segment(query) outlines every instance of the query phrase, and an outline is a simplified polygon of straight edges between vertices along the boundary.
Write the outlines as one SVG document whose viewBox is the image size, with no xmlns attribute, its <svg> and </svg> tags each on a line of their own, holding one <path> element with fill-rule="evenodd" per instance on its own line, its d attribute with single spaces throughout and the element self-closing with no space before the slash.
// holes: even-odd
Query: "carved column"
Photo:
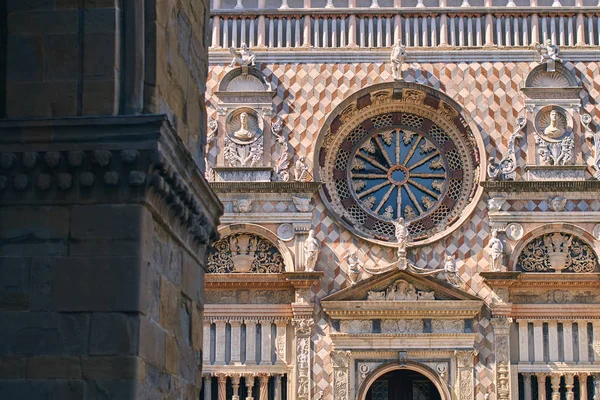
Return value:
<svg viewBox="0 0 600 400">
<path fill-rule="evenodd" d="M 226 388 L 227 374 L 223 373 L 216 373 L 213 375 L 217 378 L 218 388 L 218 400 L 226 400 Z"/>
<path fill-rule="evenodd" d="M 579 386 L 580 400 L 588 400 L 587 381 L 588 373 L 580 373 L 578 374 Z"/>
<path fill-rule="evenodd" d="M 276 364 L 287 364 L 287 320 L 281 319 L 275 319 L 276 329 L 276 338 L 275 342 L 276 348 Z"/>
<path fill-rule="evenodd" d="M 594 374 L 593 378 L 594 386 L 594 390 L 593 399 L 596 400 L 600 400 L 600 375 L 596 374 Z"/>
<path fill-rule="evenodd" d="M 272 365 L 271 350 L 271 338 L 272 334 L 271 330 L 272 320 L 268 319 L 269 320 L 260 320 L 259 322 L 261 326 L 261 360 L 260 365 Z"/>
<path fill-rule="evenodd" d="M 349 394 L 349 368 L 351 353 L 350 351 L 331 351 L 331 357 L 333 364 L 334 383 L 333 386 L 333 400 L 348 400 Z"/>
<path fill-rule="evenodd" d="M 256 358 L 257 360 L 256 353 L 256 328 L 257 320 L 245 320 L 246 328 L 246 358 L 245 365 L 256 365 Z"/>
<path fill-rule="evenodd" d="M 497 399 L 500 400 L 510 400 L 510 337 L 509 335 L 512 322 L 512 318 L 492 318 L 491 322 L 493 327 L 495 347 L 496 369 L 496 377 Z"/>
<path fill-rule="evenodd" d="M 594 364 L 600 364 L 600 320 L 596 319 L 592 320 L 593 330 L 593 335 L 592 339 L 593 341 L 592 345 L 593 355 Z M 596 375 L 594 378 L 596 383 Z"/>
<path fill-rule="evenodd" d="M 551 399 L 554 400 L 560 400 L 560 381 L 561 375 L 557 373 L 555 373 L 551 375 L 551 384 L 552 390 Z"/>
<path fill-rule="evenodd" d="M 225 348 L 226 344 L 225 340 L 225 336 L 226 320 L 215 320 L 214 322 L 216 327 L 215 344 L 215 365 L 225 365 Z"/>
<path fill-rule="evenodd" d="M 244 375 L 245 379 L 245 383 L 247 390 L 247 395 L 246 400 L 254 400 L 252 393 L 252 390 L 254 386 L 254 381 L 255 377 L 254 374 L 246 374 Z"/>
<path fill-rule="evenodd" d="M 463 400 L 474 400 L 474 370 L 473 366 L 474 362 L 474 357 L 479 353 L 475 350 L 464 350 L 458 351 L 458 350 L 454 352 L 457 362 L 457 379 L 456 386 L 458 389 L 458 399 Z"/>
<path fill-rule="evenodd" d="M 212 399 L 211 384 L 212 380 L 212 376 L 210 374 L 207 374 L 203 375 L 203 388 L 204 400 L 210 400 Z"/>
<path fill-rule="evenodd" d="M 588 349 L 589 345 L 588 340 L 588 333 L 587 328 L 588 324 L 586 320 L 580 320 L 576 323 L 578 323 L 578 337 L 579 359 L 579 364 L 590 364 Z"/>
<path fill-rule="evenodd" d="M 235 365 L 241 365 L 241 330 L 242 320 L 231 320 L 229 321 L 231 328 L 231 357 L 230 364 Z"/>
<path fill-rule="evenodd" d="M 574 400 L 574 394 L 573 390 L 574 384 L 574 374 L 572 373 L 567 373 L 566 372 L 565 377 L 565 378 L 566 400 Z"/>
<path fill-rule="evenodd" d="M 260 384 L 259 397 L 257 400 L 268 400 L 268 383 L 270 374 L 268 373 L 263 373 L 258 375 Z"/>
<path fill-rule="evenodd" d="M 563 332 L 564 354 L 564 359 L 565 363 L 574 363 L 573 340 L 573 329 L 572 331 L 573 324 L 571 320 L 567 320 L 562 322 L 563 328 Z"/>
<path fill-rule="evenodd" d="M 203 333 L 203 364 L 205 365 L 209 365 L 210 363 L 210 352 L 211 348 L 210 343 L 210 328 L 211 324 L 210 320 L 204 320 Z"/>
<path fill-rule="evenodd" d="M 281 380 L 282 375 L 280 374 L 274 374 L 274 400 L 280 400 L 282 399 Z"/>
<path fill-rule="evenodd" d="M 538 384 L 538 400 L 546 400 L 546 374 L 542 373 L 537 373 L 536 376 Z"/>
<path fill-rule="evenodd" d="M 294 286 L 295 292 L 295 302 L 291 304 L 293 315 L 292 324 L 294 328 L 295 370 L 293 380 L 292 390 L 296 392 L 296 400 L 306 400 L 311 399 L 311 334 L 314 323 L 312 316 L 314 312 L 314 304 L 311 300 L 311 286 L 323 276 L 323 272 L 288 272 L 283 274 L 289 282 Z"/>
<path fill-rule="evenodd" d="M 524 395 L 524 400 L 532 400 L 532 389 L 531 380 L 532 374 L 528 373 L 523 373 L 522 375 L 523 379 Z"/>
<path fill-rule="evenodd" d="M 232 400 L 239 400 L 239 392 L 240 378 L 240 374 L 236 373 L 231 374 L 232 392 Z"/>
<path fill-rule="evenodd" d="M 295 318 L 292 322 L 294 326 L 295 330 L 296 368 L 296 388 L 297 400 L 308 400 L 310 397 L 310 390 L 311 362 L 310 351 L 311 329 L 314 323 L 312 318 L 303 319 Z"/>
</svg>

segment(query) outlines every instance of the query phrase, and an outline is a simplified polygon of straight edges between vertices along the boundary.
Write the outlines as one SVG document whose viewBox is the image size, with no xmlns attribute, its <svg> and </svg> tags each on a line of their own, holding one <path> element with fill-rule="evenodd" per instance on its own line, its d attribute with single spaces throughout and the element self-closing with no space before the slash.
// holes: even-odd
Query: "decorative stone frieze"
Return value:
<svg viewBox="0 0 600 400">
<path fill-rule="evenodd" d="M 350 390 L 349 374 L 350 360 L 352 355 L 351 351 L 334 350 L 330 354 L 333 365 L 333 400 L 349 400 L 349 388 Z"/>
<path fill-rule="evenodd" d="M 460 400 L 472 400 L 475 398 L 474 393 L 474 357 L 479 353 L 474 350 L 458 350 L 454 353 L 457 363 L 457 372 L 458 380 L 457 395 Z"/>
</svg>

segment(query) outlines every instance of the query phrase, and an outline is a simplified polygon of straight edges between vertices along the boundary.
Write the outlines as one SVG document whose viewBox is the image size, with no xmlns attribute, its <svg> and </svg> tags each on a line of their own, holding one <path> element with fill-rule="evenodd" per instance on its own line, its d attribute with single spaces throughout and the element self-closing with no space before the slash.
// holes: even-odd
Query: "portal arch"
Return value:
<svg viewBox="0 0 600 400">
<path fill-rule="evenodd" d="M 393 371 L 400 371 L 404 370 L 417 372 L 429 380 L 435 387 L 438 391 L 441 400 L 451 400 L 451 395 L 445 382 L 441 380 L 439 375 L 428 366 L 416 362 L 408 361 L 405 364 L 401 365 L 397 362 L 393 362 L 382 365 L 371 373 L 363 382 L 356 397 L 356 400 L 367 400 L 367 394 L 372 385 L 381 377 L 387 373 Z"/>
</svg>

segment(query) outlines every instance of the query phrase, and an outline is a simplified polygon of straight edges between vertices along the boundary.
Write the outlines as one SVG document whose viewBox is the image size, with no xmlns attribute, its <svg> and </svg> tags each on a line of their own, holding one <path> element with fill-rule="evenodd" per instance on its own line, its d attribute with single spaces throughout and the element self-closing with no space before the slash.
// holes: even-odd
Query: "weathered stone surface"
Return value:
<svg viewBox="0 0 600 400">
<path fill-rule="evenodd" d="M 36 399 L 59 400 L 81 400 L 84 395 L 84 382 L 80 380 L 75 381 L 61 380 L 0 380 L 0 393 L 7 399 Z"/>
<path fill-rule="evenodd" d="M 0 316 L 0 325 L 3 339 L 0 343 L 0 355 L 33 355 L 56 354 L 73 355 L 86 354 L 88 350 L 88 344 L 90 319 L 88 314 L 71 314 L 45 313 L 2 312 Z"/>
<path fill-rule="evenodd" d="M 6 83 L 0 118 L 23 119 L 0 122 L 0 142 L 13 149 L 0 166 L 0 362 L 0 397 L 10 399 L 133 399 L 198 398 L 198 351 L 192 350 L 192 341 L 201 346 L 202 339 L 191 339 L 196 303 L 202 296 L 201 271 L 206 245 L 216 234 L 216 218 L 222 209 L 184 145 L 190 145 L 201 166 L 203 151 L 196 148 L 204 129 L 204 85 L 207 59 L 204 38 L 207 4 L 203 1 L 126 2 L 115 0 L 8 0 L 5 38 L 0 39 L 7 47 Z M 167 112 L 170 126 L 164 118 L 134 115 L 141 113 Z M 107 162 L 96 162 L 95 152 L 108 153 Z M 207 221 L 210 229 L 198 229 L 198 221 Z M 120 113 L 129 116 L 109 118 Z M 197 253 L 199 261 L 187 252 Z"/>
<path fill-rule="evenodd" d="M 160 294 L 160 323 L 163 328 L 171 333 L 175 333 L 179 331 L 179 304 L 180 298 L 178 289 L 164 277 L 161 277 Z"/>
<path fill-rule="evenodd" d="M 90 346 L 89 355 L 133 355 L 137 353 L 139 336 L 139 317 L 133 315 L 118 313 L 93 313 L 91 320 L 91 327 Z"/>
<path fill-rule="evenodd" d="M 27 366 L 27 379 L 57 379 L 76 380 L 82 378 L 82 364 L 79 357 L 53 356 L 35 356 L 28 359 Z"/>
<path fill-rule="evenodd" d="M 140 334 L 139 355 L 147 362 L 159 368 L 164 368 L 165 364 L 165 348 L 166 344 L 165 340 L 165 330 L 153 321 L 149 320 L 143 316 L 140 320 Z"/>
<path fill-rule="evenodd" d="M 0 257 L 0 310 L 23 310 L 29 307 L 31 296 L 31 259 L 19 257 Z"/>
<path fill-rule="evenodd" d="M 113 356 L 107 357 L 100 356 L 96 357 L 85 357 L 81 359 L 82 372 L 85 380 L 134 380 L 138 381 L 144 379 L 146 373 L 144 360 L 139 357 L 131 356 Z"/>
<path fill-rule="evenodd" d="M 125 312 L 140 311 L 139 302 L 139 259 L 135 257 L 110 257 L 76 258 L 65 257 L 57 262 L 53 269 L 52 305 L 55 309 L 61 311 L 121 311 Z"/>
<path fill-rule="evenodd" d="M 165 366 L 167 371 L 172 374 L 176 376 L 179 372 L 179 356 L 178 345 L 176 340 L 174 336 L 170 335 L 166 335 L 166 350 L 165 348 L 166 356 L 166 361 Z"/>
<path fill-rule="evenodd" d="M 27 374 L 27 356 L 0 356 L 0 379 L 25 379 Z"/>
</svg>

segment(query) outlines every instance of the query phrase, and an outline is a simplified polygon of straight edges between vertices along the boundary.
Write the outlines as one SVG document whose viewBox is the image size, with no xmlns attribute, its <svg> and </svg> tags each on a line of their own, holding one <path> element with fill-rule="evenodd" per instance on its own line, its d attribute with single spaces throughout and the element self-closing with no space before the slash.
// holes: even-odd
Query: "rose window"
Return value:
<svg viewBox="0 0 600 400">
<path fill-rule="evenodd" d="M 362 142 L 356 150 L 352 158 L 349 176 L 353 196 L 368 213 L 385 220 L 390 220 L 403 217 L 408 221 L 417 219 L 438 209 L 448 186 L 448 160 L 434 139 L 427 135 L 408 130 L 392 129 L 378 133 Z"/>
<path fill-rule="evenodd" d="M 386 90 L 374 90 L 367 94 L 357 93 L 355 100 L 340 106 L 341 111 L 332 115 L 324 127 L 322 139 L 317 145 L 315 164 L 319 164 L 316 177 L 323 182 L 322 191 L 324 203 L 338 222 L 357 235 L 374 243 L 386 244 L 395 243 L 393 222 L 401 217 L 406 221 L 411 243 L 428 243 L 447 234 L 460 225 L 474 208 L 473 199 L 482 194 L 477 184 L 480 156 L 478 142 L 459 113 L 441 93 L 417 84 L 395 83 L 392 90 L 389 84 L 376 85 Z M 396 88 L 405 85 L 410 87 Z"/>
</svg>

